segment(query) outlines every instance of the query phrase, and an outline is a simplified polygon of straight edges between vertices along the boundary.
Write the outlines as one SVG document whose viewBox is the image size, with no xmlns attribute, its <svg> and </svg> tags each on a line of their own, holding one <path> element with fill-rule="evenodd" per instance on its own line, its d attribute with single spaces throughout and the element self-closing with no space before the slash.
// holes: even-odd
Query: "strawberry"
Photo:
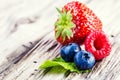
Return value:
<svg viewBox="0 0 120 80">
<path fill-rule="evenodd" d="M 83 43 L 87 35 L 97 29 L 102 29 L 102 23 L 100 19 L 84 4 L 77 1 L 73 1 L 71 2 L 70 2 L 65 5 L 64 6 L 62 9 L 62 10 L 57 9 L 57 10 L 59 13 L 60 14 L 58 19 L 57 20 L 55 24 L 55 34 L 57 41 L 61 43 L 63 45 L 67 44 L 71 42 L 73 42 L 81 44 Z"/>
<path fill-rule="evenodd" d="M 90 33 L 87 37 L 85 41 L 85 49 L 93 54 L 96 60 L 101 60 L 109 55 L 111 50 L 111 46 L 110 42 L 105 34 L 102 30 L 97 30 L 94 32 Z"/>
</svg>

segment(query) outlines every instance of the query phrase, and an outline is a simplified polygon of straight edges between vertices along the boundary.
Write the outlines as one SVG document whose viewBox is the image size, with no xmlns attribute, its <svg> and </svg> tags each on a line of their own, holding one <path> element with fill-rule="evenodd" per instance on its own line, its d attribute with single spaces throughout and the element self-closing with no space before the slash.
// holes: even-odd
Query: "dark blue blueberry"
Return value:
<svg viewBox="0 0 120 80">
<path fill-rule="evenodd" d="M 61 53 L 61 57 L 62 57 L 64 61 L 69 62 L 73 62 L 74 61 L 74 57 L 76 53 L 80 51 L 81 49 L 78 44 L 74 43 L 69 43 L 69 44 L 62 47 L 60 53 Z"/>
<path fill-rule="evenodd" d="M 84 50 L 79 51 L 77 54 L 76 54 L 74 58 L 74 62 L 77 68 L 80 69 L 84 70 L 89 69 L 90 69 L 94 66 L 95 62 L 95 60 L 94 56 L 90 53 Z"/>
</svg>

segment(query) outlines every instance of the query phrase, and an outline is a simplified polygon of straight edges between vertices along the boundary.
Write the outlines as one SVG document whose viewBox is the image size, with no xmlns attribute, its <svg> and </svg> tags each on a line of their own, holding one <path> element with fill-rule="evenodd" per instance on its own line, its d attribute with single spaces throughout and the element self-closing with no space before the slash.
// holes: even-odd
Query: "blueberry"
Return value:
<svg viewBox="0 0 120 80">
<path fill-rule="evenodd" d="M 74 62 L 77 68 L 80 69 L 84 70 L 89 69 L 90 69 L 94 66 L 95 62 L 95 60 L 94 56 L 90 53 L 84 50 L 79 51 L 77 54 L 76 54 L 74 58 Z"/>
<path fill-rule="evenodd" d="M 81 49 L 78 44 L 74 43 L 69 43 L 69 44 L 62 47 L 60 53 L 61 53 L 61 57 L 62 57 L 64 61 L 69 62 L 73 62 L 74 61 L 74 57 L 76 53 L 80 51 Z"/>
</svg>

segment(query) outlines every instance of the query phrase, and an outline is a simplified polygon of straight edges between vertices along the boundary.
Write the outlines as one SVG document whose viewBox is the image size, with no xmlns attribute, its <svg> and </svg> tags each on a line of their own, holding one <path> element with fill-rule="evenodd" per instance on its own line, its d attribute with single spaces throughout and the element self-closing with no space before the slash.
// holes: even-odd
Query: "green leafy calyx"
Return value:
<svg viewBox="0 0 120 80">
<path fill-rule="evenodd" d="M 62 11 L 61 11 L 57 8 L 56 8 L 59 13 L 60 14 L 58 19 L 56 23 L 55 22 L 56 31 L 56 35 L 55 35 L 57 39 L 60 35 L 61 35 L 63 39 L 63 42 L 66 38 L 71 39 L 69 38 L 73 37 L 72 27 L 73 29 L 75 26 L 75 25 L 72 21 L 72 15 L 70 11 L 66 11 L 66 9 L 65 9 Z"/>
</svg>

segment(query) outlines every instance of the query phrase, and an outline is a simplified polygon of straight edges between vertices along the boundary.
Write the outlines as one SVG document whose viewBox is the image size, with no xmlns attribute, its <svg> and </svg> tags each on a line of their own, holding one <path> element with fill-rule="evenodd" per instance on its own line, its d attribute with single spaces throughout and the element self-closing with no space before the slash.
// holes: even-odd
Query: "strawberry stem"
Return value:
<svg viewBox="0 0 120 80">
<path fill-rule="evenodd" d="M 75 26 L 75 25 L 72 21 L 72 15 L 70 11 L 67 12 L 66 9 L 63 9 L 63 11 L 59 10 L 61 9 L 56 8 L 59 14 L 60 14 L 58 19 L 56 23 L 55 22 L 56 32 L 56 38 L 57 38 L 61 35 L 63 39 L 64 42 L 66 38 L 71 39 L 69 38 L 73 37 L 72 27 L 73 29 Z"/>
</svg>

